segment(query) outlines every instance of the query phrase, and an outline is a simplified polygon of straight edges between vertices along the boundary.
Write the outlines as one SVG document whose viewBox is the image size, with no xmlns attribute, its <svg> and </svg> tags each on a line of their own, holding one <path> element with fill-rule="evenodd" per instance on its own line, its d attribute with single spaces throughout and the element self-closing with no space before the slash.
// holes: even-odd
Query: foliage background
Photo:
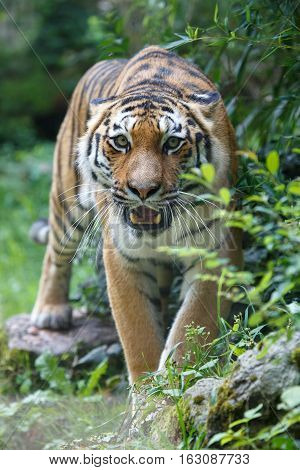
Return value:
<svg viewBox="0 0 300 470">
<path fill-rule="evenodd" d="M 2 251 L 0 268 L 6 279 L 0 288 L 0 315 L 5 316 L 31 308 L 35 295 L 43 249 L 32 245 L 26 235 L 31 223 L 38 217 L 47 215 L 47 199 L 53 142 L 67 107 L 71 93 L 83 72 L 98 60 L 114 57 L 128 57 L 147 44 L 154 43 L 174 48 L 183 56 L 197 63 L 201 68 L 219 87 L 236 130 L 240 148 L 263 152 L 273 148 L 284 154 L 283 167 L 288 176 L 294 176 L 295 168 L 299 166 L 299 154 L 293 154 L 292 149 L 296 147 L 297 132 L 296 127 L 299 116 L 299 97 L 296 78 L 299 71 L 298 15 L 300 2 L 289 0 L 266 0 L 205 2 L 200 0 L 183 0 L 85 1 L 45 0 L 17 1 L 12 0 L 2 2 L 0 17 L 0 84 L 1 102 L 0 150 L 1 244 L 7 248 Z"/>
<path fill-rule="evenodd" d="M 246 267 L 253 276 L 248 281 L 254 291 L 252 298 L 257 307 L 256 322 L 268 321 L 270 328 L 280 328 L 292 321 L 290 316 L 298 311 L 300 259 L 299 252 L 299 214 L 296 210 L 296 200 L 299 195 L 298 177 L 300 172 L 299 117 L 299 0 L 221 0 L 208 2 L 203 0 L 73 0 L 0 0 L 0 111 L 1 115 L 0 138 L 0 278 L 0 321 L 20 311 L 30 311 L 34 301 L 44 249 L 31 243 L 27 234 L 31 224 L 39 217 L 47 217 L 53 146 L 58 129 L 66 110 L 71 93 L 82 74 L 98 60 L 117 57 L 129 57 L 147 44 L 160 44 L 195 62 L 216 84 L 222 95 L 236 132 L 239 148 L 243 150 L 241 160 L 242 170 L 239 189 L 248 197 L 243 204 L 245 219 L 237 217 L 236 223 L 242 224 L 247 233 Z M 75 270 L 71 296 L 77 296 L 78 283 L 93 273 L 93 262 L 87 260 Z M 273 173 L 264 166 L 271 151 L 279 157 L 280 167 Z M 294 190 L 290 190 L 292 180 L 296 180 Z M 258 162 L 253 161 L 253 155 L 258 156 Z"/>
</svg>

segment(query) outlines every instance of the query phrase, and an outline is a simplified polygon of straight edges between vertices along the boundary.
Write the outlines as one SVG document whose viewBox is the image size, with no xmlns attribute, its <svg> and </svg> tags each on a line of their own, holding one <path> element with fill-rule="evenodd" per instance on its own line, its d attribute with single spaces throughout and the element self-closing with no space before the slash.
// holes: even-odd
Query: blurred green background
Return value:
<svg viewBox="0 0 300 470">
<path fill-rule="evenodd" d="M 96 62 L 103 59 L 130 56 L 147 44 L 160 44 L 195 62 L 217 85 L 221 92 L 236 131 L 240 148 L 266 154 L 269 149 L 276 149 L 280 155 L 286 177 L 294 177 L 299 168 L 299 95 L 298 85 L 299 71 L 299 1 L 291 0 L 206 1 L 202 0 L 105 0 L 101 1 L 87 0 L 4 0 L 0 5 L 0 111 L 1 115 L 0 138 L 0 319 L 19 312 L 31 310 L 37 288 L 44 248 L 33 244 L 28 237 L 29 226 L 39 217 L 47 217 L 52 157 L 55 138 L 72 92 L 81 75 Z M 87 262 L 75 271 L 76 276 L 73 282 L 73 295 L 79 280 L 93 272 L 93 264 Z"/>
</svg>

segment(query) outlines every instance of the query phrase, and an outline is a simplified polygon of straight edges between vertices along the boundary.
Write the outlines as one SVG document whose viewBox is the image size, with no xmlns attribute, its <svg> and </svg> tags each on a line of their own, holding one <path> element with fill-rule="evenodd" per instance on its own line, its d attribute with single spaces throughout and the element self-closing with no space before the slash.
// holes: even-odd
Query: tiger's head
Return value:
<svg viewBox="0 0 300 470">
<path fill-rule="evenodd" d="M 220 186 L 227 185 L 232 147 L 229 129 L 230 125 L 219 93 L 215 90 L 205 90 L 194 95 L 187 100 L 179 100 L 162 93 L 127 94 L 102 100 L 96 99 L 91 102 L 91 116 L 86 134 L 81 138 L 79 146 L 79 167 L 85 181 L 89 181 L 95 190 L 95 198 L 101 208 L 104 199 L 111 201 L 110 209 L 124 226 L 131 229 L 137 235 L 146 234 L 155 235 L 171 227 L 174 216 L 174 208 L 184 204 L 184 195 L 198 187 L 182 179 L 180 175 L 205 162 L 210 162 L 215 166 L 216 172 L 215 185 Z"/>
</svg>

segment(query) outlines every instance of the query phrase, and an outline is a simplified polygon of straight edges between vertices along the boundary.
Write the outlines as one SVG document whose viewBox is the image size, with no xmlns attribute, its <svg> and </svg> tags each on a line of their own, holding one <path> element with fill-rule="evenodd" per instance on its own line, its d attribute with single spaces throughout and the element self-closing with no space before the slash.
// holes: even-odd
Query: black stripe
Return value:
<svg viewBox="0 0 300 470">
<path fill-rule="evenodd" d="M 158 259 L 152 258 L 147 258 L 147 262 L 148 262 L 157 267 L 157 266 L 161 266 L 166 268 L 170 268 L 171 264 L 172 266 L 172 262 L 171 259 L 168 263 L 168 261 L 163 261 Z"/>
<path fill-rule="evenodd" d="M 103 62 L 99 62 L 92 67 L 87 73 L 91 73 L 91 76 L 84 86 L 85 91 L 87 91 L 91 85 L 98 73 L 102 69 L 104 65 L 110 65 L 109 61 L 101 61 Z M 95 70 L 95 74 L 94 72 Z"/>
<path fill-rule="evenodd" d="M 145 54 L 135 59 L 130 60 L 128 65 L 128 69 L 132 68 L 135 64 L 147 59 L 152 58 L 164 57 L 168 58 L 175 57 L 173 58 L 178 58 L 179 57 L 175 54 L 171 52 L 156 50 L 157 51 L 152 51 Z"/>
<path fill-rule="evenodd" d="M 76 250 L 69 250 L 64 247 L 63 247 L 61 251 L 56 249 L 56 248 L 52 246 L 51 248 L 55 253 L 55 254 L 61 258 L 67 258 L 69 261 L 72 255 L 72 258 Z M 65 253 L 65 251 L 69 251 L 71 253 Z"/>
<path fill-rule="evenodd" d="M 63 268 L 64 268 L 68 267 L 69 263 L 67 263 L 61 264 L 56 262 L 52 260 L 51 261 L 58 269 Z"/>
<path fill-rule="evenodd" d="M 149 100 L 146 101 L 138 104 L 134 106 L 129 106 L 122 110 L 122 113 L 130 112 L 135 110 L 138 109 L 146 109 L 148 110 L 159 109 L 158 107 L 153 104 L 154 103 Z M 169 107 L 168 109 L 170 109 Z"/>
<path fill-rule="evenodd" d="M 156 308 L 160 309 L 161 307 L 161 302 L 159 298 L 152 297 L 143 291 L 144 290 L 138 289 L 138 292 L 142 295 Z"/>
<path fill-rule="evenodd" d="M 111 81 L 112 77 L 112 73 L 121 69 L 121 64 L 117 63 L 113 63 L 110 61 L 108 61 L 108 66 L 104 70 L 104 71 L 100 68 L 95 75 L 94 79 L 91 83 L 91 88 L 87 96 L 87 102 L 90 103 L 95 93 L 95 90 L 98 86 L 97 97 L 101 97 L 107 83 Z M 85 116 L 85 121 L 87 121 L 89 110 L 89 106 L 87 106 Z M 87 86 L 86 91 L 89 90 Z M 113 80 L 114 84 L 116 82 Z"/>
<path fill-rule="evenodd" d="M 195 136 L 196 140 L 196 167 L 199 168 L 200 164 L 200 156 L 201 158 L 200 151 L 200 145 L 199 145 L 203 137 L 202 133 L 198 132 L 197 132 Z"/>
<path fill-rule="evenodd" d="M 170 293 L 170 287 L 159 287 L 159 292 L 162 297 L 168 297 Z"/>
<path fill-rule="evenodd" d="M 167 112 L 171 114 L 175 114 L 174 113 L 173 109 L 167 106 L 162 106 L 161 109 L 162 111 Z"/>
<path fill-rule="evenodd" d="M 87 156 L 88 158 L 91 152 L 92 146 L 92 142 L 94 135 L 94 133 L 93 133 L 89 136 L 88 143 Z"/>
<path fill-rule="evenodd" d="M 150 94 L 152 93 L 145 94 L 141 93 L 141 94 L 130 96 L 125 98 L 121 101 L 120 106 L 124 106 L 135 101 L 138 101 L 144 99 L 151 100 L 155 102 L 164 104 L 166 103 L 165 98 L 166 97 L 160 97 L 156 95 Z"/>
<path fill-rule="evenodd" d="M 80 232 L 84 232 L 85 228 L 76 220 L 72 217 L 71 212 L 72 211 L 68 210 L 63 214 L 65 216 L 67 220 L 70 225 L 72 230 L 74 229 L 74 234 L 77 229 Z M 60 218 L 57 214 L 54 214 L 57 222 L 61 227 L 64 231 L 66 235 L 67 234 L 69 229 L 68 229 Z M 83 219 L 85 216 L 84 214 L 84 216 Z"/>
<path fill-rule="evenodd" d="M 75 126 L 77 117 L 75 113 L 73 112 L 72 111 L 71 121 L 72 119 L 71 128 L 70 146 L 68 164 L 69 168 L 72 167 L 74 154 L 74 144 Z"/>
<path fill-rule="evenodd" d="M 186 191 L 191 192 L 195 189 L 200 187 L 200 183 L 196 182 L 191 182 L 187 180 L 182 180 L 183 183 L 182 186 Z"/>
<path fill-rule="evenodd" d="M 155 283 L 157 283 L 157 279 L 156 276 L 151 273 L 147 271 L 138 271 L 139 274 L 146 277 Z"/>
<path fill-rule="evenodd" d="M 192 139 L 190 130 L 188 129 L 190 128 L 187 128 L 187 132 L 186 137 L 189 142 L 192 143 Z"/>
<path fill-rule="evenodd" d="M 128 261 L 128 262 L 133 263 L 137 263 L 139 260 L 139 258 L 129 257 L 131 256 L 129 256 L 125 253 L 118 247 L 117 248 L 117 249 L 120 255 Z"/>
<path fill-rule="evenodd" d="M 170 90 L 176 94 L 179 98 L 183 98 L 183 93 L 176 87 L 168 82 L 164 80 L 152 79 L 144 79 L 143 81 L 137 82 L 135 86 L 142 87 L 143 85 L 152 86 L 156 88 Z"/>
<path fill-rule="evenodd" d="M 204 135 L 204 141 L 206 153 L 206 158 L 208 162 L 211 162 L 212 160 L 212 151 L 211 142 L 208 135 L 206 135 L 208 134 Z"/>
<path fill-rule="evenodd" d="M 191 76 L 196 77 L 202 80 L 206 83 L 211 85 L 210 81 L 195 65 L 186 61 L 174 53 L 167 51 L 162 51 L 158 50 L 156 51 L 152 51 L 145 54 L 135 59 L 130 61 L 127 68 L 131 68 L 134 65 L 139 62 L 147 59 L 163 57 L 169 60 L 169 64 L 175 68 L 179 68 L 183 70 L 187 74 Z M 175 62 L 172 60 L 169 59 L 175 59 Z"/>
<path fill-rule="evenodd" d="M 100 165 L 98 161 L 99 144 L 100 139 L 100 135 L 99 133 L 95 133 L 96 150 L 95 155 L 94 163 L 99 169 Z"/>
</svg>

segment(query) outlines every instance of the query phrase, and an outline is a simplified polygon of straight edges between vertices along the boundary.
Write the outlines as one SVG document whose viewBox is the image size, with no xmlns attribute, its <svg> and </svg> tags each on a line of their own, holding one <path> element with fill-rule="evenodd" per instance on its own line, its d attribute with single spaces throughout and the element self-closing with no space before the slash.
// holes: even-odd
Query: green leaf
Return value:
<svg viewBox="0 0 300 470">
<path fill-rule="evenodd" d="M 230 442 L 234 439 L 234 436 L 229 434 L 226 435 L 226 436 L 221 439 L 221 445 L 224 445 Z"/>
<path fill-rule="evenodd" d="M 289 183 L 287 190 L 290 193 L 296 195 L 300 195 L 300 181 L 293 181 Z"/>
<path fill-rule="evenodd" d="M 227 433 L 223 432 L 219 433 L 218 433 L 213 436 L 212 437 L 209 441 L 207 445 L 208 445 L 209 448 L 212 444 L 214 444 L 218 442 L 226 436 L 227 436 Z"/>
<path fill-rule="evenodd" d="M 259 360 L 266 356 L 266 353 L 267 355 L 269 349 L 268 346 L 266 346 L 257 354 L 256 359 Z"/>
<path fill-rule="evenodd" d="M 68 377 L 64 368 L 59 366 L 57 357 L 56 357 L 46 351 L 35 360 L 35 366 L 40 375 L 40 377 L 48 383 L 49 387 L 55 390 L 65 393 L 70 393 L 72 390 L 72 385 Z"/>
<path fill-rule="evenodd" d="M 201 165 L 201 172 L 204 178 L 208 183 L 212 183 L 215 177 L 215 169 L 213 165 L 209 163 L 205 163 Z"/>
<path fill-rule="evenodd" d="M 249 325 L 250 327 L 255 326 L 262 322 L 263 321 L 263 317 L 261 313 L 262 312 L 256 312 L 252 314 L 249 319 Z"/>
<path fill-rule="evenodd" d="M 163 390 L 163 394 L 169 396 L 177 398 L 181 397 L 182 394 L 180 390 L 178 389 L 166 389 L 168 390 Z"/>
<path fill-rule="evenodd" d="M 247 201 L 254 202 L 264 202 L 263 199 L 263 197 L 259 195 L 251 195 L 247 197 Z"/>
<path fill-rule="evenodd" d="M 251 20 L 250 5 L 249 7 L 247 4 L 245 11 L 246 15 L 246 20 L 248 24 L 249 22 L 250 24 Z"/>
<path fill-rule="evenodd" d="M 218 21 L 218 14 L 219 10 L 218 3 L 216 3 L 214 13 L 214 21 L 217 25 Z"/>
<path fill-rule="evenodd" d="M 221 198 L 225 205 L 226 206 L 228 206 L 230 202 L 231 196 L 230 192 L 227 187 L 223 187 L 219 190 L 219 194 Z"/>
<path fill-rule="evenodd" d="M 235 152 L 237 156 L 245 156 L 250 159 L 256 162 L 258 162 L 258 158 L 256 154 L 254 152 L 245 150 L 239 150 Z"/>
<path fill-rule="evenodd" d="M 279 155 L 277 151 L 273 150 L 267 155 L 266 162 L 266 166 L 270 173 L 274 175 L 278 172 L 279 166 Z"/>
<path fill-rule="evenodd" d="M 212 359 L 212 360 L 201 366 L 198 370 L 198 371 L 208 369 L 213 367 L 218 363 L 218 359 Z"/>
<path fill-rule="evenodd" d="M 90 396 L 97 386 L 101 377 L 106 373 L 108 365 L 108 363 L 107 359 L 104 359 L 92 372 L 87 384 L 83 391 L 81 393 L 82 396 Z"/>
<path fill-rule="evenodd" d="M 238 347 L 235 345 L 230 343 L 229 345 L 230 351 L 231 349 L 233 353 L 237 356 L 239 356 L 245 352 L 245 349 L 243 348 Z"/>
<path fill-rule="evenodd" d="M 263 408 L 263 404 L 261 402 L 257 407 L 250 409 L 246 411 L 245 410 L 244 417 L 247 418 L 249 420 L 251 420 L 257 418 L 261 416 L 260 410 Z"/>
<path fill-rule="evenodd" d="M 222 261 L 223 260 L 215 259 L 210 259 L 212 260 L 207 260 L 205 263 L 205 267 L 209 269 L 213 269 L 223 264 Z"/>
<path fill-rule="evenodd" d="M 300 405 L 300 386 L 293 386 L 284 390 L 281 396 L 281 400 L 286 410 L 287 409 L 292 409 Z"/>
</svg>

